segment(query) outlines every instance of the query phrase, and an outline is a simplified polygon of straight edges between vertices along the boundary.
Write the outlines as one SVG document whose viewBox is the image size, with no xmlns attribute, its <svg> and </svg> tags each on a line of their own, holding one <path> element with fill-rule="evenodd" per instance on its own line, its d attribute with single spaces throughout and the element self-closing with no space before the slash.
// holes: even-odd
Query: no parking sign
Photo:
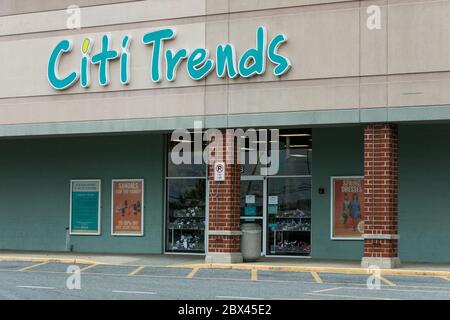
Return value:
<svg viewBox="0 0 450 320">
<path fill-rule="evenodd" d="M 214 165 L 214 181 L 225 181 L 225 163 L 221 161 L 222 162 L 215 162 Z"/>
</svg>

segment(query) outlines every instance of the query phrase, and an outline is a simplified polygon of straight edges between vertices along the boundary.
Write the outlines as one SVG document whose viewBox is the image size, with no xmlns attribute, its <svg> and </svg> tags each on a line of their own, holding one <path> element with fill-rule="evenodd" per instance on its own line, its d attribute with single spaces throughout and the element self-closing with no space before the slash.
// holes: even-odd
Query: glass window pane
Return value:
<svg viewBox="0 0 450 320">
<path fill-rule="evenodd" d="M 167 251 L 180 252 L 204 252 L 205 248 L 205 216 L 206 208 L 205 204 L 206 188 L 206 179 L 168 179 L 167 183 L 168 195 L 167 222 Z"/>
<path fill-rule="evenodd" d="M 167 171 L 167 175 L 170 177 L 202 177 L 206 176 L 206 165 L 203 161 L 203 152 L 194 152 L 193 143 L 188 141 L 186 142 L 174 141 L 170 141 L 170 136 L 168 140 Z M 188 164 L 184 163 L 180 164 L 176 164 L 172 161 L 172 157 L 171 153 L 174 147 L 182 142 L 184 149 L 190 153 L 189 162 Z M 194 164 L 194 158 L 202 159 L 200 164 Z M 184 156 L 183 155 L 183 151 L 176 155 L 180 157 Z"/>
<path fill-rule="evenodd" d="M 278 152 L 279 158 L 279 170 L 276 175 L 300 175 L 307 176 L 312 175 L 312 133 L 311 129 L 287 129 L 279 131 L 279 142 L 278 147 L 274 151 Z M 256 144 L 250 145 L 247 138 L 245 146 L 240 151 L 245 153 L 245 160 L 242 165 L 241 171 L 242 175 L 249 176 L 256 176 L 261 175 L 261 167 L 260 163 L 254 164 L 250 163 L 250 153 L 263 150 L 262 148 L 267 141 L 260 141 Z M 267 151 L 273 160 L 271 147 L 273 148 L 275 144 L 272 140 Z M 271 135 L 270 139 L 274 139 Z"/>
<path fill-rule="evenodd" d="M 280 162 L 278 175 L 312 175 L 312 137 L 311 130 L 306 130 L 280 130 L 279 158 Z"/>
<path fill-rule="evenodd" d="M 311 210 L 311 178 L 286 178 L 268 178 L 267 223 L 267 242 L 268 254 L 275 255 L 310 255 Z"/>
<path fill-rule="evenodd" d="M 263 204 L 264 200 L 263 195 L 263 180 L 254 180 L 252 181 L 241 181 L 241 199 L 240 203 L 241 209 L 241 218 L 262 217 L 263 215 Z"/>
</svg>

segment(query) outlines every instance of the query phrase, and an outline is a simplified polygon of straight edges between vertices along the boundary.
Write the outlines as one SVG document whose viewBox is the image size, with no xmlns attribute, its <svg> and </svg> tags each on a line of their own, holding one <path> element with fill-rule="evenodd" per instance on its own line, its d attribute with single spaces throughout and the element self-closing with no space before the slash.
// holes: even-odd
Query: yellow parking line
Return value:
<svg viewBox="0 0 450 320">
<path fill-rule="evenodd" d="M 439 277 L 445 280 L 450 281 L 450 277 L 449 277 L 441 276 L 443 277 Z"/>
<path fill-rule="evenodd" d="M 93 264 L 88 266 L 87 266 L 81 269 L 80 268 L 80 272 L 82 272 L 88 270 L 97 266 L 97 264 Z"/>
<path fill-rule="evenodd" d="M 254 281 L 258 281 L 258 270 L 256 269 L 252 269 L 251 272 L 251 280 Z"/>
<path fill-rule="evenodd" d="M 191 279 L 195 277 L 196 274 L 199 270 L 199 268 L 193 268 L 192 271 L 185 277 Z"/>
<path fill-rule="evenodd" d="M 322 279 L 320 277 L 317 272 L 311 271 L 313 272 L 310 272 L 312 276 L 316 282 L 317 283 L 323 283 Z"/>
<path fill-rule="evenodd" d="M 300 272 L 338 273 L 367 275 L 367 268 L 347 267 L 330 267 L 308 266 L 284 266 L 241 264 L 218 264 L 204 263 L 202 264 L 184 264 L 170 265 L 167 267 L 176 268 L 191 268 L 197 267 L 203 269 L 222 269 L 245 270 L 258 269 L 256 270 L 273 271 Z M 431 276 L 442 277 L 450 277 L 450 271 L 442 271 L 424 270 L 384 269 L 380 271 L 382 275 L 401 276 L 408 276 L 427 277 Z"/>
<path fill-rule="evenodd" d="M 20 269 L 17 271 L 26 271 L 34 268 L 40 266 L 47 264 L 48 264 L 48 261 L 46 261 L 36 264 L 26 267 Z"/>
<path fill-rule="evenodd" d="M 396 284 L 391 281 L 387 279 L 382 276 L 380 276 L 380 280 L 387 285 L 392 286 L 396 286 Z"/>
<path fill-rule="evenodd" d="M 145 268 L 145 266 L 140 266 L 138 267 L 129 273 L 128 276 L 133 276 L 135 275 Z"/>
</svg>

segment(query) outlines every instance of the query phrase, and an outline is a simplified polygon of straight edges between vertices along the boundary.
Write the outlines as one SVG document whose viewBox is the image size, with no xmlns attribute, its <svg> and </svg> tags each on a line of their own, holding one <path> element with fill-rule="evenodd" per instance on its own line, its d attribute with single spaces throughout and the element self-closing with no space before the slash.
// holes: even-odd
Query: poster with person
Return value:
<svg viewBox="0 0 450 320">
<path fill-rule="evenodd" d="M 112 180 L 112 235 L 131 236 L 143 236 L 144 232 L 143 227 L 143 219 L 144 215 L 143 210 L 143 195 L 144 181 L 141 179 L 126 179 L 122 180 Z"/>
<path fill-rule="evenodd" d="M 362 239 L 364 231 L 364 227 L 363 206 L 364 202 L 363 181 L 363 177 L 331 177 L 331 239 L 355 240 Z"/>
</svg>

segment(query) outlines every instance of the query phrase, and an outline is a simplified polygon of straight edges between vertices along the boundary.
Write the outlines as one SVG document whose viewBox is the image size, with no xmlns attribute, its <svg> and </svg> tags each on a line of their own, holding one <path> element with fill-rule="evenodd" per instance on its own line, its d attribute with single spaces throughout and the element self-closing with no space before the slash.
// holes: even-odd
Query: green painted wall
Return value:
<svg viewBox="0 0 450 320">
<path fill-rule="evenodd" d="M 162 245 L 164 197 L 164 140 L 161 134 L 106 136 L 66 138 L 50 138 L 18 140 L 0 140 L 0 249 L 66 251 L 66 228 L 69 224 L 70 179 L 80 179 L 99 178 L 102 182 L 102 231 L 101 236 L 71 236 L 71 243 L 77 252 L 136 253 L 162 253 Z M 111 181 L 115 178 L 141 178 L 145 179 L 144 196 L 145 213 L 144 222 L 145 237 L 114 237 L 110 235 L 111 221 Z"/>
<path fill-rule="evenodd" d="M 363 241 L 359 240 L 330 240 L 330 214 L 331 210 L 330 205 L 330 180 L 331 176 L 361 176 L 364 174 L 363 163 L 363 127 L 334 127 L 332 128 L 317 128 L 313 129 L 313 171 L 312 194 L 312 257 L 323 259 L 336 259 L 361 260 L 363 252 Z M 318 194 L 318 188 L 325 188 L 325 194 Z"/>
<path fill-rule="evenodd" d="M 399 254 L 402 261 L 445 262 L 450 262 L 450 125 L 435 124 L 431 125 L 399 125 L 399 230 L 400 234 L 399 249 Z"/>
</svg>

